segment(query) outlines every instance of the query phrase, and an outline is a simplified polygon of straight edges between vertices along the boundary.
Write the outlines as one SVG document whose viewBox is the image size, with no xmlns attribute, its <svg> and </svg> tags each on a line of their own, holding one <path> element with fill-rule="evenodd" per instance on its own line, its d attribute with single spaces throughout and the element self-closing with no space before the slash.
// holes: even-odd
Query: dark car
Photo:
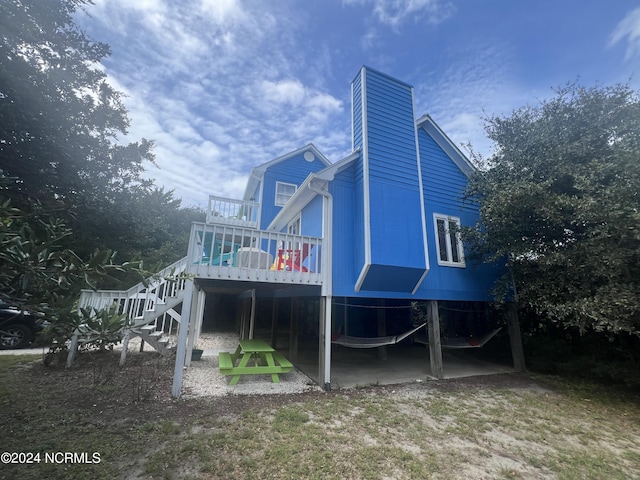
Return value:
<svg viewBox="0 0 640 480">
<path fill-rule="evenodd" d="M 0 349 L 15 349 L 24 348 L 30 345 L 35 339 L 36 335 L 43 327 L 42 321 L 27 312 L 23 312 L 16 308 L 4 302 L 0 301 Z"/>
</svg>

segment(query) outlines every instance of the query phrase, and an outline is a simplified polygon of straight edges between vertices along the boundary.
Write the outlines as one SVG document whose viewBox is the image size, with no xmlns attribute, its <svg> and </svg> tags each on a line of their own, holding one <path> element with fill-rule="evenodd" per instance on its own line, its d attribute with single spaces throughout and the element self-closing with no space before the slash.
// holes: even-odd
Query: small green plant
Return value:
<svg viewBox="0 0 640 480">
<path fill-rule="evenodd" d="M 97 348 L 101 351 L 112 350 L 117 343 L 121 342 L 124 336 L 125 330 L 129 325 L 129 321 L 126 314 L 118 313 L 117 309 L 117 305 L 112 305 L 110 308 L 99 310 L 93 307 L 86 309 L 80 309 L 81 314 L 80 319 L 81 324 L 77 326 L 83 337 L 81 348 L 86 349 Z"/>
</svg>

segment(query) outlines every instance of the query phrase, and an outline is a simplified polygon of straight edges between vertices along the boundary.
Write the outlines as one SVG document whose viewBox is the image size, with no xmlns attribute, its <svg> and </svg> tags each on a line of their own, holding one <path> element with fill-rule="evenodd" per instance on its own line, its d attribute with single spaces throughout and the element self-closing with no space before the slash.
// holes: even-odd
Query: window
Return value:
<svg viewBox="0 0 640 480">
<path fill-rule="evenodd" d="M 275 206 L 284 206 L 291 196 L 296 192 L 297 188 L 296 184 L 291 184 L 280 182 L 276 182 Z"/>
<path fill-rule="evenodd" d="M 465 267 L 465 263 L 464 258 L 462 242 L 460 236 L 460 218 L 438 214 L 434 214 L 434 220 L 436 232 L 438 256 L 438 264 L 448 266 Z"/>
<path fill-rule="evenodd" d="M 287 227 L 287 233 L 291 235 L 301 235 L 301 215 L 298 215 Z M 300 243 L 296 241 L 289 241 L 287 247 L 289 249 L 300 249 Z"/>
<path fill-rule="evenodd" d="M 287 233 L 294 235 L 300 235 L 301 231 L 301 216 L 299 215 L 288 225 L 287 229 Z"/>
</svg>

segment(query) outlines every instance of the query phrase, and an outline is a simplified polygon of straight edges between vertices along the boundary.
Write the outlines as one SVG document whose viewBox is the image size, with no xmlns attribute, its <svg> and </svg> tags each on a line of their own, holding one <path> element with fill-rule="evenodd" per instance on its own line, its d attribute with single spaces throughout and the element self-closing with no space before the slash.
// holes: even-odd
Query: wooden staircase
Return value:
<svg viewBox="0 0 640 480">
<path fill-rule="evenodd" d="M 180 309 L 175 309 L 183 302 L 186 279 L 187 258 L 185 257 L 164 269 L 154 276 L 126 290 L 83 290 L 79 302 L 79 308 L 101 310 L 116 307 L 117 314 L 126 314 L 129 324 L 125 331 L 120 363 L 124 364 L 129 341 L 138 336 L 165 357 L 172 353 L 181 319 Z M 92 333 L 87 326 L 79 326 L 72 339 L 66 366 L 70 366 L 79 346 L 92 340 Z"/>
</svg>

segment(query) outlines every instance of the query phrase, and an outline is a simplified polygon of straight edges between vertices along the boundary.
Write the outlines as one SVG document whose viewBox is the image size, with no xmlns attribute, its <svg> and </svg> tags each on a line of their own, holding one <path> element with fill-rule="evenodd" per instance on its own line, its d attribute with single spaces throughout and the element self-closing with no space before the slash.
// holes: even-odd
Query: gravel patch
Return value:
<svg viewBox="0 0 640 480">
<path fill-rule="evenodd" d="M 218 355 L 220 351 L 233 352 L 238 345 L 239 337 L 234 333 L 203 333 L 197 343 L 197 347 L 204 350 L 203 355 L 200 361 L 191 362 L 191 366 L 185 369 L 182 393 L 183 398 L 212 397 L 230 395 L 261 395 L 301 393 L 311 391 L 323 391 L 320 387 L 307 376 L 294 367 L 291 372 L 279 375 L 280 383 L 272 383 L 270 375 L 243 375 L 237 385 L 233 386 L 229 385 L 231 377 L 227 377 L 221 374 L 219 370 Z"/>
</svg>

